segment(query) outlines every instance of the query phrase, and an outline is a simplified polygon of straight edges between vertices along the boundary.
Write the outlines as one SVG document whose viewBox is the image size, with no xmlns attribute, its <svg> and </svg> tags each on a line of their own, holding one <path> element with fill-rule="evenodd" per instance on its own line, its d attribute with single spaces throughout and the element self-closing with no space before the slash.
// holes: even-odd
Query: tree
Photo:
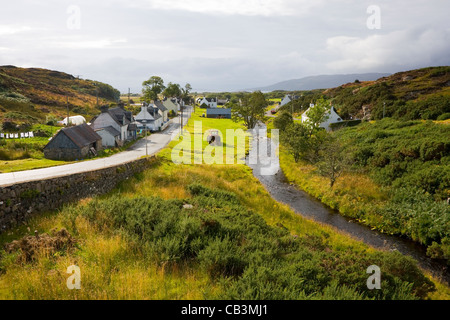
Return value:
<svg viewBox="0 0 450 320">
<path fill-rule="evenodd" d="M 186 83 L 185 88 L 181 89 L 182 91 L 182 98 L 185 103 L 189 104 L 191 102 L 191 98 L 190 93 L 192 89 L 192 86 L 188 83 Z"/>
<path fill-rule="evenodd" d="M 343 148 L 340 143 L 334 136 L 328 135 L 327 139 L 322 145 L 322 147 L 319 153 L 320 160 L 317 165 L 320 174 L 328 178 L 330 182 L 330 188 L 332 188 L 337 180 L 341 175 L 347 166 L 348 161 L 346 157 L 343 152 Z"/>
<path fill-rule="evenodd" d="M 324 98 L 320 98 L 313 107 L 309 108 L 307 114 L 306 114 L 308 118 L 305 120 L 305 124 L 309 127 L 310 131 L 310 137 L 320 128 L 320 124 L 328 119 L 330 114 L 330 107 L 328 103 Z"/>
<path fill-rule="evenodd" d="M 170 82 L 169 83 L 163 92 L 163 95 L 166 97 L 180 97 L 182 94 L 182 90 L 179 84 L 175 84 Z"/>
<path fill-rule="evenodd" d="M 289 153 L 293 155 L 295 163 L 297 162 L 302 158 L 306 158 L 310 150 L 310 143 L 309 130 L 306 126 L 301 123 L 293 123 L 285 127 L 280 136 L 282 142 L 286 147 Z"/>
<path fill-rule="evenodd" d="M 256 91 L 248 95 L 245 95 L 238 104 L 230 103 L 231 107 L 232 117 L 233 121 L 237 122 L 239 121 L 243 121 L 245 126 L 249 129 L 254 128 L 257 123 L 264 120 L 265 110 L 267 103 L 264 96 L 261 91 Z"/>
<path fill-rule="evenodd" d="M 158 94 L 159 94 L 165 89 L 164 82 L 162 78 L 157 76 L 152 76 L 150 79 L 143 82 L 143 91 L 142 89 L 143 95 L 143 100 L 147 102 L 154 101 L 158 99 Z"/>
<path fill-rule="evenodd" d="M 283 111 L 279 116 L 274 119 L 273 123 L 275 128 L 281 130 L 283 130 L 293 124 L 293 118 L 291 114 L 285 111 Z"/>
</svg>

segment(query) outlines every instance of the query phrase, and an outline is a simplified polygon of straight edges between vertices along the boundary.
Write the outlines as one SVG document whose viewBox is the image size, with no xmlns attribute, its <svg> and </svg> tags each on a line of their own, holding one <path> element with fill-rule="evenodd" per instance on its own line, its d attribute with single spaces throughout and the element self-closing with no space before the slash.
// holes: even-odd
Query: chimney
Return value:
<svg viewBox="0 0 450 320">
<path fill-rule="evenodd" d="M 109 108 L 109 106 L 107 105 L 103 105 L 105 106 L 101 106 L 101 112 L 104 113 L 108 112 Z"/>
</svg>

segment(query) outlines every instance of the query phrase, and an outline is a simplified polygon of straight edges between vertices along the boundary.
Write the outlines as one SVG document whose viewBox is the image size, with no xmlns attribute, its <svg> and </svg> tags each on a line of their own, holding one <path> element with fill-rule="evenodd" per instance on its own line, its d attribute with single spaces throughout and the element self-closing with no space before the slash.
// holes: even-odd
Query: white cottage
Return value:
<svg viewBox="0 0 450 320">
<path fill-rule="evenodd" d="M 139 114 L 135 117 L 135 119 L 137 123 L 138 129 L 147 129 L 151 131 L 160 131 L 163 125 L 162 116 L 159 114 L 158 109 L 148 105 L 144 103 Z"/>
<path fill-rule="evenodd" d="M 163 124 L 164 124 L 169 121 L 168 114 L 169 110 L 166 107 L 161 101 L 158 100 L 154 102 L 154 107 L 156 107 L 157 108 L 160 115 L 161 115 Z"/>
<path fill-rule="evenodd" d="M 217 99 L 215 98 L 203 98 L 200 102 L 199 104 L 201 107 L 204 103 L 208 108 L 217 108 Z"/>
<path fill-rule="evenodd" d="M 179 109 L 177 105 L 171 100 L 173 99 L 165 99 L 162 103 L 168 110 L 168 112 L 173 111 L 176 115 Z"/>
<path fill-rule="evenodd" d="M 332 105 L 328 113 L 326 114 L 327 118 L 326 120 L 322 122 L 319 126 L 326 129 L 327 131 L 331 130 L 330 128 L 330 124 L 335 123 L 341 122 L 342 118 L 338 115 L 334 107 Z M 310 107 L 303 113 L 301 117 L 301 121 L 304 122 L 308 120 L 308 111 L 312 108 L 314 108 L 314 104 L 310 104 Z"/>
<path fill-rule="evenodd" d="M 120 139 L 120 132 L 115 129 L 111 126 L 107 127 L 95 130 L 96 133 L 101 137 L 102 137 L 102 145 L 104 148 L 108 148 L 120 146 L 122 145 L 122 141 Z"/>
<path fill-rule="evenodd" d="M 101 106 L 101 114 L 93 118 L 91 122 L 91 127 L 95 130 L 112 126 L 116 130 L 120 132 L 120 141 L 124 142 L 133 138 L 134 138 L 133 133 L 129 131 L 129 126 L 134 120 L 131 112 L 125 110 L 123 106 L 110 109 L 108 106 Z"/>
</svg>

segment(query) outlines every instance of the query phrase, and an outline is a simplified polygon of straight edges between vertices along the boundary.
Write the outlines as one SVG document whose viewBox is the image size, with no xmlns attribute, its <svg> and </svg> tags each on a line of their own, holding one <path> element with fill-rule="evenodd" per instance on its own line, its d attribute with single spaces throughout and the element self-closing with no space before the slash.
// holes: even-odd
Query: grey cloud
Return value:
<svg viewBox="0 0 450 320">
<path fill-rule="evenodd" d="M 19 0 L 2 4 L 2 11 L 7 13 L 0 22 L 0 63 L 55 69 L 110 83 L 125 92 L 129 86 L 135 91 L 140 91 L 142 81 L 153 75 L 160 75 L 166 80 L 183 84 L 188 81 L 196 90 L 233 90 L 268 85 L 275 82 L 317 74 L 371 72 L 393 72 L 431 65 L 448 65 L 450 20 L 446 16 L 450 9 L 450 2 L 441 0 L 422 1 L 386 0 L 377 1 L 381 9 L 381 30 L 370 30 L 366 27 L 367 7 L 373 3 L 369 0 L 317 1 L 310 5 L 311 1 L 272 0 L 272 5 L 282 10 L 268 14 L 257 14 L 259 9 L 239 8 L 235 1 L 233 10 L 209 7 L 209 9 L 183 10 L 181 2 L 174 3 L 179 7 L 169 8 L 160 1 L 159 6 L 147 7 L 144 0 L 131 2 L 123 0 L 105 1 Z M 79 5 L 81 10 L 81 30 L 67 29 L 67 7 L 73 4 Z M 3 25 L 5 31 L 13 27 L 20 31 L 15 33 L 1 32 Z"/>
</svg>

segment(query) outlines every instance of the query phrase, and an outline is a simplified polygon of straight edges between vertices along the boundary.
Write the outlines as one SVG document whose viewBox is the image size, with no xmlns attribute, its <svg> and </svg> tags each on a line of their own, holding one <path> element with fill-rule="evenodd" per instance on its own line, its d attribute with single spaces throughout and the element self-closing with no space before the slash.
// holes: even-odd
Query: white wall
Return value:
<svg viewBox="0 0 450 320">
<path fill-rule="evenodd" d="M 121 129 L 119 124 L 111 118 L 111 116 L 107 113 L 101 113 L 95 120 L 91 125 L 91 126 L 94 130 L 104 128 L 110 126 L 111 126 L 118 131 L 121 132 Z"/>
<path fill-rule="evenodd" d="M 102 138 L 102 146 L 105 147 L 115 147 L 115 137 L 109 133 L 109 132 L 104 129 L 102 130 L 96 131 L 96 133 L 100 135 Z"/>
<path fill-rule="evenodd" d="M 217 108 L 217 102 L 210 102 L 205 98 L 203 98 L 203 99 L 200 103 L 201 106 L 203 103 L 207 105 L 210 108 Z"/>
</svg>

